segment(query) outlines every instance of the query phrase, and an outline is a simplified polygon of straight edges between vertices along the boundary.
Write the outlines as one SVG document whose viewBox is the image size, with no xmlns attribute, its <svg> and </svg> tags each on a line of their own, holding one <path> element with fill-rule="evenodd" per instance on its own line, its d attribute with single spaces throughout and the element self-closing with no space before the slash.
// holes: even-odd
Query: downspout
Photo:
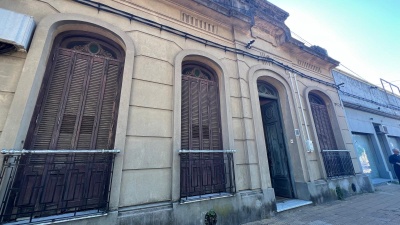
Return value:
<svg viewBox="0 0 400 225">
<path fill-rule="evenodd" d="M 305 146 L 306 141 L 304 133 L 304 129 L 301 123 L 301 119 L 299 111 L 299 103 L 297 102 L 297 98 L 294 96 L 296 110 L 295 111 L 296 116 L 298 121 L 298 125 L 300 126 L 301 135 L 303 142 L 302 141 L 303 148 L 307 148 L 307 146 Z M 305 158 L 307 169 L 308 180 L 311 182 L 314 180 L 311 180 L 311 175 L 309 169 L 311 168 L 309 162 L 309 158 L 308 154 L 305 154 Z M 295 87 L 293 81 L 293 74 L 290 72 L 289 72 L 291 84 L 291 87 L 294 94 L 295 92 Z M 308 150 L 307 152 L 309 152 Z"/>
<path fill-rule="evenodd" d="M 313 152 L 314 150 L 314 148 L 312 140 L 311 141 L 310 136 L 308 128 L 308 124 L 307 124 L 304 112 L 304 108 L 302 103 L 299 91 L 297 78 L 295 73 L 294 76 L 294 77 L 296 89 L 298 97 L 299 102 L 300 104 L 301 112 L 303 119 L 304 124 L 306 132 L 307 138 L 305 142 L 306 144 L 307 152 Z"/>
</svg>

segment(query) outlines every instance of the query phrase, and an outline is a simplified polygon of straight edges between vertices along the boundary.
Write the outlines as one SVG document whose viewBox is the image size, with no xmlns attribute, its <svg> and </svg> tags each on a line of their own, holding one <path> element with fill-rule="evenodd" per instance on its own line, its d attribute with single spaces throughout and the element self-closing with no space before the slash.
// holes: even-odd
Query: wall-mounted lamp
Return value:
<svg viewBox="0 0 400 225">
<path fill-rule="evenodd" d="M 249 49 L 253 46 L 251 45 L 256 41 L 253 39 L 249 41 L 245 47 L 248 49 Z"/>
<path fill-rule="evenodd" d="M 343 87 L 345 83 L 341 82 L 343 83 L 338 84 L 337 86 L 338 88 Z"/>
</svg>

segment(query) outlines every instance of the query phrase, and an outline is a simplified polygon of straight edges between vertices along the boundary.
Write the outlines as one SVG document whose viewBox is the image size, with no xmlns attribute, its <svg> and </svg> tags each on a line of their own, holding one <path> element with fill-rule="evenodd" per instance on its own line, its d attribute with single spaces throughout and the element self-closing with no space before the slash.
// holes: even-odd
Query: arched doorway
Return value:
<svg viewBox="0 0 400 225">
<path fill-rule="evenodd" d="M 261 114 L 267 150 L 269 168 L 272 186 L 274 189 L 276 195 L 281 197 L 292 198 L 294 197 L 288 161 L 287 151 L 283 133 L 282 118 L 279 107 L 279 98 L 278 93 L 275 88 L 266 82 L 258 81 L 257 84 L 258 91 L 261 110 Z"/>
</svg>

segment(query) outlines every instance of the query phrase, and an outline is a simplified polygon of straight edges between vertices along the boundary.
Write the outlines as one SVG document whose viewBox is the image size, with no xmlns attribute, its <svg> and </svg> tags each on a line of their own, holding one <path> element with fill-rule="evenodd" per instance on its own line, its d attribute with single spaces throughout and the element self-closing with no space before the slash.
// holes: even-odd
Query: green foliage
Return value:
<svg viewBox="0 0 400 225">
<path fill-rule="evenodd" d="M 338 185 L 336 188 L 336 194 L 338 199 L 340 200 L 344 200 L 344 194 L 342 190 Z"/>
<path fill-rule="evenodd" d="M 205 225 L 215 225 L 217 222 L 217 216 L 216 212 L 212 209 L 206 213 L 205 218 Z"/>
</svg>

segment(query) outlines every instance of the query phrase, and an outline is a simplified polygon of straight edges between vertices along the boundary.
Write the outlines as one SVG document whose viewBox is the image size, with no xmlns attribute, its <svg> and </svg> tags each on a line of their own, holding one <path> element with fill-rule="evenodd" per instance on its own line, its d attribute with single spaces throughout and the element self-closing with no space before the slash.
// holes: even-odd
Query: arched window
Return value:
<svg viewBox="0 0 400 225">
<path fill-rule="evenodd" d="M 259 96 L 269 98 L 273 98 L 273 99 L 278 97 L 277 91 L 273 87 L 266 83 L 262 82 L 257 82 L 257 87 L 259 95 Z"/>
<path fill-rule="evenodd" d="M 310 104 L 313 118 L 320 148 L 324 163 L 326 173 L 328 177 L 334 177 L 348 175 L 354 175 L 354 169 L 350 155 L 348 151 L 339 151 L 337 145 L 326 103 L 321 97 L 314 93 L 310 93 L 308 97 Z"/>
<path fill-rule="evenodd" d="M 56 39 L 38 101 L 25 146 L 26 149 L 112 149 L 114 142 L 115 123 L 117 116 L 123 59 L 122 51 L 107 40 L 90 37 L 90 33 L 82 33 L 78 34 L 70 32 L 62 34 Z"/>
</svg>

